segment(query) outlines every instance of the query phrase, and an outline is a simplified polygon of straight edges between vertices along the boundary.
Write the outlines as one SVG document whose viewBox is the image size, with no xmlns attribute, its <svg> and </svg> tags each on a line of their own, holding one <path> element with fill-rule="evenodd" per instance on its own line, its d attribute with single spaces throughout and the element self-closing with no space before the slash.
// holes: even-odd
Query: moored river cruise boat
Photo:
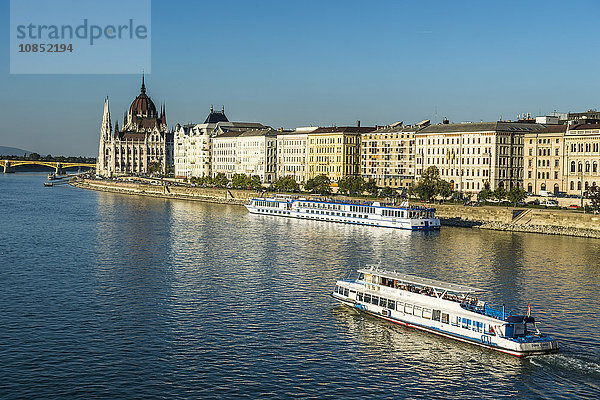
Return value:
<svg viewBox="0 0 600 400">
<path fill-rule="evenodd" d="M 537 327 L 535 319 L 530 316 L 530 307 L 526 315 L 517 315 L 506 311 L 503 306 L 501 310 L 495 309 L 475 296 L 482 290 L 462 285 L 454 284 L 398 273 L 373 266 L 359 269 L 357 278 L 337 281 L 332 297 L 341 302 L 358 310 L 392 322 L 520 357 L 529 355 L 551 353 L 559 350 L 558 342 L 555 338 L 541 333 Z"/>
<path fill-rule="evenodd" d="M 251 213 L 269 215 L 335 222 L 414 230 L 429 230 L 440 229 L 440 220 L 435 217 L 435 209 L 418 206 L 411 206 L 406 202 L 399 206 L 394 204 L 388 204 L 375 201 L 354 201 L 320 198 L 293 198 L 289 196 L 276 196 L 271 198 L 252 198 L 246 206 Z"/>
</svg>

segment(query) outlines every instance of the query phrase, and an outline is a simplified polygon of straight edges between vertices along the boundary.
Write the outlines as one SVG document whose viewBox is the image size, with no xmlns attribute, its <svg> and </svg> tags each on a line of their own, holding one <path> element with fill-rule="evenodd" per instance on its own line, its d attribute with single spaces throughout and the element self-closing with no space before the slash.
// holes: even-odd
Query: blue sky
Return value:
<svg viewBox="0 0 600 400">
<path fill-rule="evenodd" d="M 223 104 L 230 120 L 256 122 L 287 128 L 310 125 L 353 125 L 360 119 L 363 125 L 386 124 L 401 120 L 410 124 L 427 118 L 436 123 L 447 116 L 452 122 L 513 119 L 520 113 L 544 114 L 554 111 L 582 111 L 600 106 L 598 73 L 600 60 L 597 42 L 600 1 L 501 1 L 292 1 L 152 1 L 152 71 L 146 78 L 148 93 L 157 104 L 167 103 L 167 124 L 203 122 L 212 103 L 219 109 Z M 139 92 L 139 75 L 9 75 L 9 29 L 3 29 L 0 40 L 0 117 L 0 145 L 18 147 L 46 154 L 96 155 L 104 97 L 109 96 L 113 120 L 121 120 L 124 111 Z M 0 0 L 0 11 L 5 27 L 9 25 L 9 0 Z"/>
</svg>

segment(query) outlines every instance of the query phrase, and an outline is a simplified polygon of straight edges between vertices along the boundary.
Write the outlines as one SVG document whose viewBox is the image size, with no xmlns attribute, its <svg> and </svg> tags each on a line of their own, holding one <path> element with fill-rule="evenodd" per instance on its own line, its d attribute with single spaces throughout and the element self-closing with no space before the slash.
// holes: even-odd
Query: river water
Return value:
<svg viewBox="0 0 600 400">
<path fill-rule="evenodd" d="M 43 188 L 43 174 L 0 174 L 0 398 L 349 398 L 598 398 L 600 394 L 600 299 L 600 240 L 445 227 L 438 233 L 421 233 L 251 215 L 243 207 L 102 193 L 67 187 Z M 520 359 L 401 327 L 358 313 L 333 301 L 329 296 L 335 281 L 361 265 L 376 264 L 405 272 L 485 288 L 485 300 L 524 312 L 529 302 L 543 332 L 558 336 L 562 349 L 556 354 Z"/>
</svg>

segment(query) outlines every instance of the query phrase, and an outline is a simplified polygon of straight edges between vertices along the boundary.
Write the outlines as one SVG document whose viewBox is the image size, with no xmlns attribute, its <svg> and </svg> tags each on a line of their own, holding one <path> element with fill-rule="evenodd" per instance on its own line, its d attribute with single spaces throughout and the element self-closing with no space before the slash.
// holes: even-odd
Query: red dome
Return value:
<svg viewBox="0 0 600 400">
<path fill-rule="evenodd" d="M 146 94 L 145 81 L 144 83 L 144 76 L 142 79 L 141 93 L 135 98 L 130 107 L 129 111 L 131 116 L 147 117 L 154 118 L 158 118 L 157 110 L 154 104 L 150 98 Z"/>
</svg>

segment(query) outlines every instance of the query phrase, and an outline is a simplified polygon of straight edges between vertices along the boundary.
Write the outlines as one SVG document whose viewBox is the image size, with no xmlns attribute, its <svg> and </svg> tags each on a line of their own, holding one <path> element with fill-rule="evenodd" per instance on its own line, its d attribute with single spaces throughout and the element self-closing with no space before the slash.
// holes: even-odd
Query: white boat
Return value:
<svg viewBox="0 0 600 400">
<path fill-rule="evenodd" d="M 454 284 L 408 275 L 371 266 L 359 270 L 356 279 L 338 280 L 331 296 L 340 302 L 356 309 L 389 321 L 446 337 L 473 344 L 516 356 L 522 356 L 559 351 L 558 341 L 553 337 L 541 333 L 537 327 L 535 319 L 529 315 L 530 306 L 526 315 L 517 315 L 504 309 L 496 310 L 475 296 L 482 290 L 462 285 Z"/>
<path fill-rule="evenodd" d="M 400 205 L 366 201 L 350 201 L 322 198 L 293 198 L 289 196 L 277 196 L 269 198 L 252 198 L 246 206 L 251 213 L 269 215 L 325 221 L 384 227 L 414 230 L 427 230 L 440 229 L 440 220 L 435 217 L 435 209 L 418 206 L 411 206 L 406 202 Z"/>
</svg>

